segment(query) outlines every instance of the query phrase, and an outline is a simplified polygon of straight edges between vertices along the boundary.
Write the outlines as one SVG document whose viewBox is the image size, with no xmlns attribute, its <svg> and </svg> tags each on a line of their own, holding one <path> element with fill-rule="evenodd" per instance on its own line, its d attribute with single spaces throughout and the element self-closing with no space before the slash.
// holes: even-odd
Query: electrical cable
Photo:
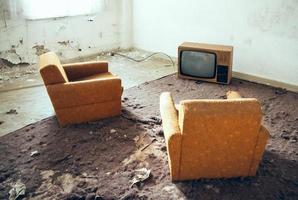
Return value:
<svg viewBox="0 0 298 200">
<path fill-rule="evenodd" d="M 161 52 L 156 52 L 151 54 L 144 58 L 140 59 L 136 59 L 126 55 L 119 53 L 115 52 L 111 52 L 111 56 L 116 55 L 120 56 L 133 61 L 136 62 L 143 62 L 152 57 L 159 54 L 162 55 L 166 56 L 171 62 L 173 67 L 175 66 L 175 63 L 171 57 L 165 53 Z"/>
<path fill-rule="evenodd" d="M 152 57 L 159 54 L 162 55 L 166 56 L 171 62 L 171 63 L 174 68 L 175 64 L 175 63 L 171 57 L 165 53 L 161 52 L 156 52 L 151 54 L 144 58 L 140 59 L 136 59 L 120 53 L 115 52 L 111 52 L 111 56 L 117 55 L 133 61 L 136 62 L 143 62 Z M 7 90 L 0 90 L 0 94 L 1 93 L 7 92 L 15 90 L 26 89 L 30 88 L 43 86 L 45 84 L 38 84 L 34 85 L 28 86 L 23 87 L 15 88 Z"/>
</svg>

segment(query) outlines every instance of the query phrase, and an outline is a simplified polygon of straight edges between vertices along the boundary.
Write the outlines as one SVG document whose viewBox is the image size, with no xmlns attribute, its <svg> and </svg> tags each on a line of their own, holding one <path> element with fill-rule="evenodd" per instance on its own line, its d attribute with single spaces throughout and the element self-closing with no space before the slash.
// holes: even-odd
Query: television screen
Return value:
<svg viewBox="0 0 298 200">
<path fill-rule="evenodd" d="M 212 53 L 201 52 L 197 51 L 182 51 L 180 57 L 181 55 L 180 65 L 181 73 L 184 75 L 192 76 L 196 77 L 205 78 L 211 78 L 215 77 L 216 63 L 216 55 Z"/>
</svg>

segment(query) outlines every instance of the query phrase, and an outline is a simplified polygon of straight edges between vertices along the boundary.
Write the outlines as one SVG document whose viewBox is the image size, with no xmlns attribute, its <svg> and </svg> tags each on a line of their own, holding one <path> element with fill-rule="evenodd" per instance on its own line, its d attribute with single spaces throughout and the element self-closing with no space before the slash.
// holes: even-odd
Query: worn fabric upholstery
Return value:
<svg viewBox="0 0 298 200">
<path fill-rule="evenodd" d="M 255 175 L 260 161 L 262 157 L 269 134 L 265 127 L 261 126 L 261 121 L 262 115 L 259 102 L 253 98 L 242 98 L 234 93 L 231 95 L 227 94 L 228 100 L 186 100 L 180 102 L 178 118 L 175 110 L 173 101 L 169 93 L 162 93 L 160 100 L 160 109 L 168 151 L 168 155 L 171 175 L 172 180 L 187 180 L 203 178 L 214 178 L 247 176 L 251 176 Z"/>
<path fill-rule="evenodd" d="M 172 159 L 169 159 L 169 164 L 171 177 L 174 179 L 178 179 L 179 177 L 179 165 L 176 164 L 180 162 L 180 158 L 181 150 L 180 152 L 181 140 L 181 131 L 179 127 L 178 120 L 178 112 L 172 99 L 171 94 L 167 92 L 168 93 L 165 93 L 161 94 L 160 101 L 160 110 L 163 121 L 163 130 L 166 142 L 168 155 Z"/>
<path fill-rule="evenodd" d="M 69 64 L 61 65 L 59 60 L 55 53 L 50 52 L 40 56 L 40 72 L 43 79 L 57 116 L 59 122 L 61 126 L 72 124 L 86 122 L 119 115 L 121 111 L 121 97 L 123 90 L 121 83 L 121 79 L 108 71 L 108 63 L 104 61 L 96 62 L 90 62 Z"/>
</svg>

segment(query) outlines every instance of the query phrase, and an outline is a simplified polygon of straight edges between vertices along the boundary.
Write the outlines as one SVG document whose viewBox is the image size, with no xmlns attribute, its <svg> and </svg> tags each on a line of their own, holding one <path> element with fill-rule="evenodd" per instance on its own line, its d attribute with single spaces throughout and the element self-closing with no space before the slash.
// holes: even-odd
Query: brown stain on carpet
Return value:
<svg viewBox="0 0 298 200">
<path fill-rule="evenodd" d="M 297 149 L 298 111 L 298 94 L 293 93 L 278 89 L 239 80 L 233 80 L 232 84 L 228 86 L 205 83 L 197 84 L 193 81 L 176 79 L 176 76 L 170 76 L 129 89 L 124 91 L 122 116 L 95 122 L 59 128 L 54 116 L 23 128 L 0 138 L 0 199 L 7 199 L 12 184 L 20 178 L 26 185 L 26 199 L 94 199 L 95 195 L 104 199 L 176 199 L 180 198 L 185 199 L 296 199 L 298 195 L 297 191 L 298 169 L 297 161 L 298 153 Z M 235 90 L 245 97 L 254 97 L 260 100 L 264 114 L 263 122 L 270 132 L 271 137 L 256 177 L 244 178 L 190 181 L 171 183 L 169 176 L 166 150 L 161 128 L 161 123 L 159 113 L 159 96 L 162 91 L 171 91 L 177 104 L 182 99 L 201 98 L 223 98 L 227 90 Z M 144 167 L 151 170 L 151 178 L 136 186 L 130 187 L 136 170 Z M 39 154 L 31 158 L 30 153 L 37 150 Z"/>
</svg>

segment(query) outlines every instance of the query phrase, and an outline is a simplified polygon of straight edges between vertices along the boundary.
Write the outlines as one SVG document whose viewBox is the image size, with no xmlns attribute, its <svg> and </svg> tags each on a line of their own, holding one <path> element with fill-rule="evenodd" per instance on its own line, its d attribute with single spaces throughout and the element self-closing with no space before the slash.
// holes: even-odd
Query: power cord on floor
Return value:
<svg viewBox="0 0 298 200">
<path fill-rule="evenodd" d="M 163 55 L 167 57 L 171 62 L 173 67 L 175 67 L 175 63 L 171 57 L 165 53 L 161 52 L 156 52 L 151 54 L 144 58 L 140 59 L 136 59 L 126 55 L 116 52 L 111 52 L 110 55 L 112 56 L 116 55 L 126 58 L 135 62 L 143 62 L 152 57 L 159 54 L 159 55 Z M 37 84 L 35 85 L 28 86 L 22 87 L 21 87 L 5 90 L 0 90 L 0 93 L 7 92 L 15 90 L 26 89 L 36 87 L 44 86 L 44 84 Z"/>
<path fill-rule="evenodd" d="M 165 53 L 161 52 L 156 52 L 151 54 L 144 58 L 140 59 L 136 59 L 132 57 L 116 52 L 111 52 L 111 56 L 117 55 L 133 61 L 136 62 L 143 62 L 156 55 L 163 55 L 167 57 L 171 62 L 173 67 L 175 66 L 175 63 L 171 57 Z"/>
</svg>

